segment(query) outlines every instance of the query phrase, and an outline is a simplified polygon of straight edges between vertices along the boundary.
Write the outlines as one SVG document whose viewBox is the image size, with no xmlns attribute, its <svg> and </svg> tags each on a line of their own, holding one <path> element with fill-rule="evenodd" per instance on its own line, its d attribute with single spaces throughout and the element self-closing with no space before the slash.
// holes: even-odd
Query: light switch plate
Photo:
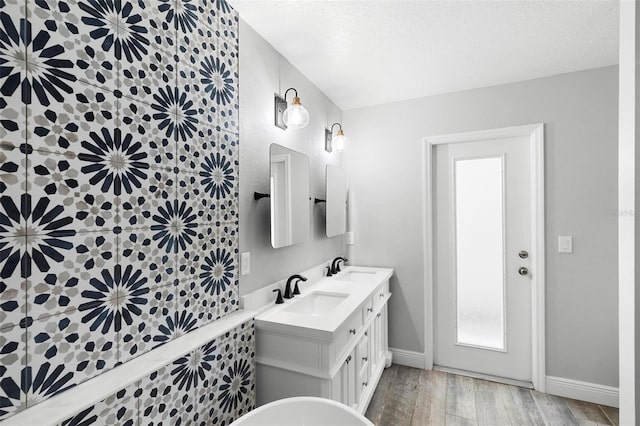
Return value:
<svg viewBox="0 0 640 426">
<path fill-rule="evenodd" d="M 569 254 L 573 252 L 572 247 L 572 237 L 570 236 L 559 236 L 558 239 L 558 252 L 561 253 L 565 253 Z"/>
<path fill-rule="evenodd" d="M 355 243 L 355 239 L 354 232 L 350 231 L 352 232 L 346 232 L 346 244 L 349 245 L 354 245 Z"/>
<path fill-rule="evenodd" d="M 248 275 L 250 272 L 250 252 L 246 252 L 241 254 L 241 275 Z"/>
</svg>

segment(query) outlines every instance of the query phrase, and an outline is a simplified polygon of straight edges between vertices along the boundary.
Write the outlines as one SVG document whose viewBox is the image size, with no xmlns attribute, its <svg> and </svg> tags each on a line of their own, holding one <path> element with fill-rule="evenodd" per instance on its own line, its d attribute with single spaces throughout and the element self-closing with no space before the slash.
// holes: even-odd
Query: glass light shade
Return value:
<svg viewBox="0 0 640 426">
<path fill-rule="evenodd" d="M 332 137 L 332 150 L 340 152 L 342 152 L 348 144 L 349 142 L 348 138 L 344 135 L 344 132 L 340 129 L 337 134 L 333 139 Z"/>
<path fill-rule="evenodd" d="M 298 97 L 294 97 L 292 102 L 290 106 L 284 111 L 283 116 L 283 120 L 286 125 L 291 128 L 295 129 L 299 129 L 303 128 L 308 124 L 309 120 L 309 114 L 307 110 L 303 107 Z"/>
</svg>

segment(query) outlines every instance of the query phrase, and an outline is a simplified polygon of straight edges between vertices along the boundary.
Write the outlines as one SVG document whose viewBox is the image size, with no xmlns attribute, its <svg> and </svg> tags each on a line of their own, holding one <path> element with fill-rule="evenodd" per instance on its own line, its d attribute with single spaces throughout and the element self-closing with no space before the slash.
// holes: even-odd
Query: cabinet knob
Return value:
<svg viewBox="0 0 640 426">
<path fill-rule="evenodd" d="M 345 362 L 348 364 L 349 364 L 352 358 L 352 357 L 351 355 L 347 357 Z"/>
<path fill-rule="evenodd" d="M 354 328 L 352 329 L 351 330 L 350 328 L 349 333 L 355 335 L 356 333 L 356 329 Z"/>
<path fill-rule="evenodd" d="M 378 313 L 376 317 L 379 318 L 381 315 L 381 313 Z"/>
<path fill-rule="evenodd" d="M 368 357 L 364 357 L 362 358 L 363 362 L 366 362 L 368 359 Z"/>
<path fill-rule="evenodd" d="M 368 382 L 364 382 L 362 383 L 363 387 L 367 387 L 368 386 Z"/>
<path fill-rule="evenodd" d="M 370 314 L 371 313 L 373 312 L 373 308 L 367 308 L 367 310 Z"/>
<path fill-rule="evenodd" d="M 368 336 L 368 332 L 366 332 L 365 331 L 364 336 Z"/>
<path fill-rule="evenodd" d="M 385 297 L 384 293 L 380 293 L 380 298 L 384 298 Z"/>
</svg>

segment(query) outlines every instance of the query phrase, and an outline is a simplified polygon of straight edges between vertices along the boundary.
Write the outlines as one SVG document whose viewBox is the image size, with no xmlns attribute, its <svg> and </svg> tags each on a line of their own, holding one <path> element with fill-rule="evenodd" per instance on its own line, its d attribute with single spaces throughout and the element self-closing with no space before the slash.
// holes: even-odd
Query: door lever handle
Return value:
<svg viewBox="0 0 640 426">
<path fill-rule="evenodd" d="M 528 268 L 524 267 L 520 267 L 518 270 L 518 273 L 522 276 L 526 276 L 528 273 Z"/>
</svg>

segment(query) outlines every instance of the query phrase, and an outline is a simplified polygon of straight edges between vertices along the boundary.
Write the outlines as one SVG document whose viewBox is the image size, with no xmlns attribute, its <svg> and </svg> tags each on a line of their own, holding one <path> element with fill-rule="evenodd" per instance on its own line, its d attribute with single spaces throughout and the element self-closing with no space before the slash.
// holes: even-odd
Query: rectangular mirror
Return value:
<svg viewBox="0 0 640 426">
<path fill-rule="evenodd" d="M 347 174 L 342 168 L 330 165 L 326 165 L 326 233 L 327 237 L 332 237 L 346 233 L 347 201 Z"/>
<path fill-rule="evenodd" d="M 301 153 L 273 143 L 270 147 L 270 195 L 271 217 L 271 243 L 274 248 L 279 248 L 299 243 L 307 240 L 310 234 L 309 171 L 309 164 L 307 156 Z"/>
</svg>

